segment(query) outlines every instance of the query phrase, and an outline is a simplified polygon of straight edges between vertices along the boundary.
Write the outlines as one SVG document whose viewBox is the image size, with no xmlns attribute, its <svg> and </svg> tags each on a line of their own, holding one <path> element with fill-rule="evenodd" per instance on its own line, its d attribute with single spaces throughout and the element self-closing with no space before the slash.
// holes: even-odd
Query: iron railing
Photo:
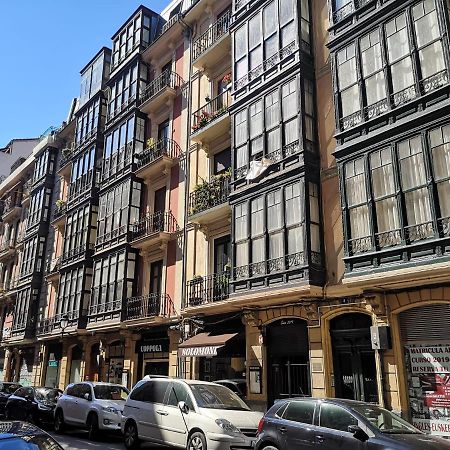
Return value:
<svg viewBox="0 0 450 450">
<path fill-rule="evenodd" d="M 64 215 L 66 214 L 67 209 L 67 205 L 64 201 L 64 203 L 61 203 L 57 204 L 54 211 L 53 220 L 54 221 L 60 218 Z"/>
<path fill-rule="evenodd" d="M 66 147 L 62 149 L 62 155 L 59 169 L 60 169 L 66 166 L 71 160 L 73 156 L 75 149 L 75 145 L 73 142 Z"/>
<path fill-rule="evenodd" d="M 184 84 L 183 80 L 177 73 L 167 70 L 162 72 L 159 76 L 149 83 L 142 93 L 140 97 L 140 105 L 147 101 L 153 98 L 160 93 L 166 88 L 171 88 L 175 90 Z"/>
<path fill-rule="evenodd" d="M 37 332 L 38 335 L 42 335 L 51 333 L 55 330 L 60 328 L 61 319 L 64 317 L 68 319 L 68 327 L 78 324 L 79 319 L 86 316 L 86 310 L 82 310 L 80 313 L 79 309 L 75 310 L 57 314 L 46 318 L 43 318 L 38 321 Z"/>
<path fill-rule="evenodd" d="M 189 217 L 228 202 L 230 191 L 230 185 L 228 176 L 214 178 L 211 182 L 198 185 L 194 191 L 189 196 Z"/>
<path fill-rule="evenodd" d="M 46 266 L 46 273 L 47 275 L 54 274 L 58 272 L 61 266 L 61 256 L 58 257 L 47 261 Z"/>
<path fill-rule="evenodd" d="M 173 305 L 170 296 L 164 293 L 152 293 L 147 295 L 129 298 L 126 300 L 125 313 L 125 320 L 134 320 L 142 318 L 155 317 L 161 316 L 165 317 L 170 316 L 173 310 Z"/>
<path fill-rule="evenodd" d="M 164 156 L 174 159 L 179 157 L 181 152 L 180 146 L 173 140 L 168 138 L 164 138 L 148 146 L 141 154 L 136 155 L 137 161 L 137 165 L 139 169 L 147 165 L 152 163 L 158 159 Z"/>
<path fill-rule="evenodd" d="M 231 11 L 229 11 L 221 17 L 206 31 L 199 37 L 194 41 L 193 46 L 193 59 L 195 60 L 201 55 L 205 52 L 211 47 L 225 35 L 229 32 L 230 25 L 231 21 Z"/>
<path fill-rule="evenodd" d="M 90 250 L 93 251 L 94 249 L 94 244 L 90 243 L 86 243 L 75 248 L 71 249 L 64 253 L 61 257 L 61 265 L 65 265 L 71 262 L 72 261 L 86 256 L 86 252 Z"/>
<path fill-rule="evenodd" d="M 156 233 L 166 232 L 167 233 L 175 233 L 178 229 L 178 225 L 171 211 L 159 211 L 143 218 L 137 223 L 130 226 L 133 241 Z"/>
<path fill-rule="evenodd" d="M 15 248 L 14 245 L 14 241 L 11 239 L 0 244 L 0 255 L 9 251 L 10 250 Z"/>
<path fill-rule="evenodd" d="M 101 303 L 94 305 L 89 306 L 89 316 L 93 316 L 113 312 L 120 311 L 122 308 L 122 300 L 116 300 L 109 302 L 105 303 Z"/>
<path fill-rule="evenodd" d="M 229 295 L 229 286 L 230 274 L 229 270 L 224 272 L 202 277 L 197 277 L 189 281 L 187 285 L 188 301 L 188 306 L 197 306 L 227 299 Z"/>
<path fill-rule="evenodd" d="M 3 207 L 2 217 L 4 218 L 16 208 L 20 208 L 21 206 L 21 197 L 22 196 L 17 193 L 4 200 Z"/>
<path fill-rule="evenodd" d="M 194 133 L 206 126 L 212 122 L 217 118 L 222 116 L 227 113 L 229 108 L 231 104 L 231 94 L 230 90 L 226 90 L 213 99 L 211 100 L 202 107 L 193 113 L 192 133 Z"/>
</svg>

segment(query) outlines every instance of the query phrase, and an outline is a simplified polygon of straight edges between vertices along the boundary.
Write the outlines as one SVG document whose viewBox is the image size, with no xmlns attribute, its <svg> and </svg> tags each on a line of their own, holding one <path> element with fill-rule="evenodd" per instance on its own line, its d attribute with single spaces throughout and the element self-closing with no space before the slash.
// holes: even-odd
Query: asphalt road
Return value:
<svg viewBox="0 0 450 450">
<path fill-rule="evenodd" d="M 100 437 L 96 442 L 89 441 L 87 432 L 80 430 L 69 430 L 62 435 L 58 435 L 50 430 L 50 434 L 63 446 L 65 450 L 124 450 L 125 447 L 121 436 L 107 435 Z M 148 444 L 143 444 L 140 448 L 147 450 L 151 449 L 156 450 L 163 450 L 163 447 L 159 447 Z"/>
</svg>

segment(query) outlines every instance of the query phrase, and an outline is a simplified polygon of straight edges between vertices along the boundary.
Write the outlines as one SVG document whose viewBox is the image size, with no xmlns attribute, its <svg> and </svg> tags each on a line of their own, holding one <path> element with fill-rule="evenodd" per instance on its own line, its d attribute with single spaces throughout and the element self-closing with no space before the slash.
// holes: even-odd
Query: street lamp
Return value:
<svg viewBox="0 0 450 450">
<path fill-rule="evenodd" d="M 64 332 L 68 325 L 68 316 L 69 315 L 65 314 L 61 316 L 60 323 L 60 327 L 62 332 L 61 337 L 61 341 L 63 338 Z"/>
</svg>

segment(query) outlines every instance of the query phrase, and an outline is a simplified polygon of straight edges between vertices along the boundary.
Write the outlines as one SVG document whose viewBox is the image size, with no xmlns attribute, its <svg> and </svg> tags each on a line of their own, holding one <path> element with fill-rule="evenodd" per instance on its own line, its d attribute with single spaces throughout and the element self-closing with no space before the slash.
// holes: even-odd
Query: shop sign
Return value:
<svg viewBox="0 0 450 450">
<path fill-rule="evenodd" d="M 432 345 L 428 346 L 413 346 L 409 347 L 411 368 L 411 372 L 416 374 L 421 373 L 450 373 L 450 346 L 444 345 Z"/>
<path fill-rule="evenodd" d="M 415 427 L 424 432 L 430 434 L 440 436 L 450 436 L 450 421 L 443 419 L 444 420 L 434 419 L 425 419 L 413 418 L 412 423 Z"/>
<path fill-rule="evenodd" d="M 138 343 L 138 347 L 137 351 L 142 354 L 155 353 L 168 352 L 169 350 L 169 344 L 168 340 L 154 340 L 152 341 L 142 341 Z"/>
<path fill-rule="evenodd" d="M 58 367 L 58 361 L 54 360 L 49 360 L 48 363 L 48 367 Z"/>
<path fill-rule="evenodd" d="M 201 347 L 191 347 L 183 348 L 179 349 L 179 356 L 184 357 L 208 357 L 217 356 L 217 350 L 223 346 L 203 346 Z"/>
</svg>

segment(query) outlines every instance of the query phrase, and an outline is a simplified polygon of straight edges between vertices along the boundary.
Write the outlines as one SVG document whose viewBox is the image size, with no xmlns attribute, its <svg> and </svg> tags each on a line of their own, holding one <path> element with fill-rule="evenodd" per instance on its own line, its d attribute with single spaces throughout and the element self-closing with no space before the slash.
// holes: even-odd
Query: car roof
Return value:
<svg viewBox="0 0 450 450">
<path fill-rule="evenodd" d="M 69 384 L 69 386 L 81 384 L 87 384 L 93 386 L 93 387 L 98 386 L 118 386 L 123 387 L 122 385 L 115 383 L 102 382 L 84 381 L 79 381 L 81 382 L 77 382 Z"/>
<path fill-rule="evenodd" d="M 0 441 L 5 439 L 9 439 L 13 437 L 17 437 L 43 435 L 47 436 L 47 433 L 36 426 L 25 422 L 17 421 L 0 421 Z"/>
<path fill-rule="evenodd" d="M 220 380 L 214 381 L 214 383 L 227 383 L 246 384 L 246 380 L 244 379 L 224 379 Z"/>
<path fill-rule="evenodd" d="M 326 402 L 348 407 L 362 406 L 373 405 L 370 403 L 356 400 L 336 398 L 320 397 L 322 398 L 312 397 L 292 397 L 284 399 L 277 400 L 275 404 L 283 402 L 292 401 L 311 401 L 311 400 L 319 402 Z M 378 406 L 377 404 L 373 406 Z"/>
</svg>

